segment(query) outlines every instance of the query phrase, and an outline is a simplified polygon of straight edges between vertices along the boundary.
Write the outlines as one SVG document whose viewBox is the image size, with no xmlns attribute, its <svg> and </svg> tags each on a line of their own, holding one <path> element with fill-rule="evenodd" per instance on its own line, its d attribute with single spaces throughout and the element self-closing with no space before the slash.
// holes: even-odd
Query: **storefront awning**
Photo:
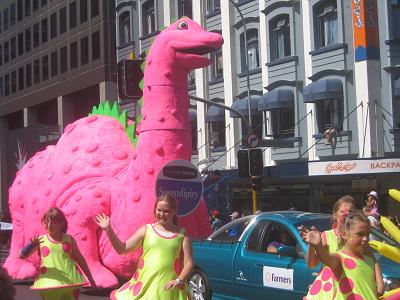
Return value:
<svg viewBox="0 0 400 300">
<path fill-rule="evenodd" d="M 341 80 L 337 79 L 322 79 L 314 82 L 310 84 L 304 89 L 303 93 L 303 97 L 304 103 L 316 102 L 321 100 L 325 100 L 342 98 L 343 94 L 343 86 Z"/>
<path fill-rule="evenodd" d="M 294 103 L 294 95 L 292 90 L 288 89 L 277 89 L 263 94 L 259 102 L 258 103 L 258 110 L 261 111 L 266 111 L 275 109 L 288 108 L 292 108 Z"/>
<path fill-rule="evenodd" d="M 398 77 L 394 82 L 394 96 L 400 96 L 400 77 Z"/>
<path fill-rule="evenodd" d="M 216 122 L 225 120 L 225 110 L 221 107 L 216 106 L 212 105 L 214 106 L 210 106 L 205 116 L 205 122 L 208 123 Z"/>
<path fill-rule="evenodd" d="M 243 99 L 237 100 L 230 106 L 240 112 L 243 116 L 247 116 L 249 115 L 248 110 L 248 102 L 247 98 Z M 258 103 L 260 99 L 260 97 L 250 97 L 250 106 L 251 114 L 255 114 L 259 113 L 258 108 Z M 232 112 L 230 112 L 230 117 L 233 118 L 239 118 L 239 117 L 236 113 Z"/>
</svg>

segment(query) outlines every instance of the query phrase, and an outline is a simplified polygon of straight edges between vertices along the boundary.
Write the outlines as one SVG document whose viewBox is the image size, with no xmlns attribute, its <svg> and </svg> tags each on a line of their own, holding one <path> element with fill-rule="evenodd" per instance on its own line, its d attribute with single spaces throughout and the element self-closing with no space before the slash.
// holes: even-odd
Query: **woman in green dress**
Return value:
<svg viewBox="0 0 400 300">
<path fill-rule="evenodd" d="M 111 293 L 110 298 L 119 300 L 144 299 L 183 300 L 189 300 L 190 296 L 188 287 L 185 282 L 193 269 L 192 248 L 191 240 L 185 233 L 185 231 L 177 226 L 177 203 L 174 197 L 167 195 L 157 199 L 155 210 L 156 223 L 151 224 L 147 224 L 139 228 L 126 242 L 122 242 L 116 235 L 111 226 L 109 217 L 104 214 L 100 214 L 96 216 L 96 222 L 106 233 L 110 240 L 112 245 L 117 252 L 121 254 L 143 247 L 143 253 L 137 265 L 136 270 L 132 278 L 121 287 Z"/>
</svg>

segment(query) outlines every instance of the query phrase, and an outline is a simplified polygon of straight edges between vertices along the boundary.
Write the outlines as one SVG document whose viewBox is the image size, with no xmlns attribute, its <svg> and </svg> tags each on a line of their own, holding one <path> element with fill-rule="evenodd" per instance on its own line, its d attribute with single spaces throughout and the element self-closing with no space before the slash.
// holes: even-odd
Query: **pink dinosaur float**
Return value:
<svg viewBox="0 0 400 300">
<path fill-rule="evenodd" d="M 182 18 L 157 35 L 146 59 L 144 83 L 144 102 L 142 110 L 142 119 L 138 130 L 140 135 L 135 149 L 121 122 L 109 116 L 93 114 L 68 125 L 57 144 L 49 147 L 33 156 L 18 174 L 9 192 L 9 203 L 14 228 L 12 238 L 10 254 L 4 266 L 15 280 L 35 276 L 38 257 L 33 257 L 30 261 L 19 260 L 19 251 L 33 235 L 45 233 L 40 221 L 44 212 L 51 206 L 57 206 L 65 212 L 69 223 L 68 232 L 75 237 L 99 287 L 112 287 L 118 284 L 117 277 L 131 277 L 140 253 L 138 252 L 125 256 L 118 255 L 112 248 L 106 236 L 93 221 L 93 217 L 100 212 L 110 215 L 113 228 L 122 239 L 126 239 L 141 225 L 154 221 L 155 181 L 159 170 L 168 162 L 175 159 L 190 160 L 192 150 L 187 83 L 188 72 L 193 69 L 207 66 L 212 62 L 203 55 L 220 48 L 223 42 L 222 35 L 205 31 L 196 23 L 188 18 Z M 200 237 L 208 235 L 210 231 L 208 215 L 203 202 L 195 212 L 179 220 L 181 226 L 186 227 L 191 236 Z"/>
</svg>

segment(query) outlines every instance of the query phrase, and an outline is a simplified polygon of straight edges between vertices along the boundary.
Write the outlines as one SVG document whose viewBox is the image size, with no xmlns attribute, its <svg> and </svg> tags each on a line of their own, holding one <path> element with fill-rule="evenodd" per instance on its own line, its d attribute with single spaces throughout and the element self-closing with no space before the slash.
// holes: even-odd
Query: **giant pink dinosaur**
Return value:
<svg viewBox="0 0 400 300">
<path fill-rule="evenodd" d="M 188 116 L 189 103 L 187 85 L 188 72 L 193 69 L 207 66 L 212 62 L 203 55 L 220 48 L 223 42 L 222 37 L 218 34 L 205 31 L 196 23 L 188 18 L 182 18 L 159 34 L 153 43 L 146 60 L 144 83 L 144 102 L 140 127 L 140 134 L 136 149 L 132 145 L 122 125 L 115 119 L 109 116 L 93 115 L 80 119 L 66 127 L 58 143 L 33 156 L 17 175 L 13 184 L 9 191 L 9 203 L 14 228 L 12 238 L 10 254 L 4 266 L 13 278 L 20 279 L 31 277 L 35 275 L 38 262 L 37 256 L 28 261 L 19 259 L 19 251 L 33 235 L 45 233 L 40 221 L 43 214 L 51 206 L 57 206 L 65 212 L 69 223 L 68 232 L 75 237 L 98 286 L 103 287 L 112 287 L 118 284 L 116 276 L 129 277 L 133 272 L 140 252 L 121 257 L 113 250 L 106 236 L 92 220 L 95 215 L 102 212 L 110 215 L 113 228 L 121 239 L 126 239 L 142 225 L 154 221 L 155 180 L 160 168 L 173 159 L 191 160 L 191 134 Z M 210 231 L 208 215 L 203 201 L 194 213 L 179 220 L 181 226 L 186 227 L 189 233 L 195 237 L 206 236 Z"/>
</svg>

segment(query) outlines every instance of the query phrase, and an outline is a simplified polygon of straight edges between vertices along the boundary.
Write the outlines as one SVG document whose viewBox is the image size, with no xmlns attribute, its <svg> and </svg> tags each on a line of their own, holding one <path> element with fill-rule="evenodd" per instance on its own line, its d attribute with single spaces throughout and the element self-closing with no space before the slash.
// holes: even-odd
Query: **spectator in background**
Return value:
<svg viewBox="0 0 400 300">
<path fill-rule="evenodd" d="M 211 227 L 213 232 L 214 232 L 223 226 L 222 222 L 219 217 L 220 215 L 219 211 L 218 210 L 214 210 L 212 213 L 212 220 Z"/>
<path fill-rule="evenodd" d="M 237 224 L 233 226 L 228 230 L 228 235 L 231 237 L 237 237 L 239 233 L 239 228 L 240 224 Z M 230 216 L 231 217 L 231 221 L 233 221 L 240 218 L 241 216 L 238 211 L 234 211 Z"/>
<path fill-rule="evenodd" d="M 377 192 L 373 191 L 372 191 L 366 196 L 368 197 L 366 201 L 366 206 L 365 213 L 363 208 L 363 213 L 367 216 L 371 223 L 371 226 L 378 228 L 379 228 L 380 221 L 379 223 L 380 218 L 380 214 L 379 214 L 377 202 L 379 198 Z M 376 224 L 376 226 L 373 225 Z"/>
<path fill-rule="evenodd" d="M 9 276 L 7 272 L 4 268 L 0 267 L 0 295 L 2 300 L 14 300 L 15 298 L 16 291 L 14 286 L 13 285 L 11 277 Z"/>
</svg>

